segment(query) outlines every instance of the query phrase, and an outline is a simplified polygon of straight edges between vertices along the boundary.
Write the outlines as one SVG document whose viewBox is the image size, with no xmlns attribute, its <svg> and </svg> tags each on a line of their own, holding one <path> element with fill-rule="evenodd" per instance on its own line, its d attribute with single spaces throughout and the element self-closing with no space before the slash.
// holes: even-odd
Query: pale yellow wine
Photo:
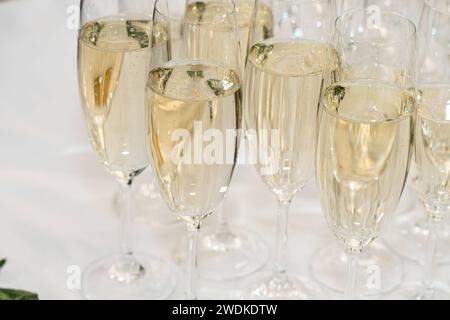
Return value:
<svg viewBox="0 0 450 320">
<path fill-rule="evenodd" d="M 327 45 L 322 43 L 302 40 L 293 42 L 280 42 L 270 39 L 254 45 L 250 50 L 245 72 L 245 115 L 247 128 L 254 131 L 257 136 L 257 142 L 252 141 L 252 137 L 248 135 L 250 144 L 255 145 L 257 149 L 252 152 L 257 155 L 257 169 L 265 183 L 279 196 L 290 198 L 307 183 L 314 173 L 314 156 L 315 152 L 318 104 L 323 85 L 325 71 L 331 48 Z"/>
<path fill-rule="evenodd" d="M 428 86 L 421 89 L 420 100 L 417 117 L 415 143 L 415 159 L 418 176 L 419 192 L 427 207 L 439 217 L 450 209 L 450 86 Z"/>
<path fill-rule="evenodd" d="M 191 40 L 190 44 L 195 52 L 203 52 L 216 57 L 226 51 L 225 46 L 234 44 L 231 39 L 234 35 L 231 29 L 224 27 L 224 17 L 230 14 L 230 6 L 228 2 L 214 1 L 198 1 L 188 4 L 186 12 L 187 21 L 199 24 L 195 27 L 189 29 Z M 235 12 L 239 35 L 241 58 L 241 64 L 244 65 L 247 54 L 249 33 L 255 2 L 254 0 L 235 0 L 236 12 Z M 258 10 L 258 17 L 257 21 L 258 27 L 266 38 L 270 36 L 273 28 L 272 13 L 271 8 L 264 4 L 260 3 Z M 209 38 L 209 42 L 204 40 Z M 227 18 L 226 22 L 230 23 Z"/>
<path fill-rule="evenodd" d="M 236 130 L 240 128 L 241 116 L 241 84 L 237 71 L 218 65 L 199 62 L 178 60 L 169 62 L 163 66 L 152 70 L 149 75 L 147 89 L 147 103 L 150 110 L 150 139 L 153 164 L 164 195 L 171 209 L 180 217 L 189 221 L 201 219 L 214 211 L 223 198 L 228 188 L 236 162 L 238 137 Z"/>
<path fill-rule="evenodd" d="M 78 47 L 78 63 L 79 85 L 82 102 L 92 144 L 102 162 L 112 174 L 125 183 L 131 177 L 139 173 L 146 168 L 149 162 L 147 143 L 148 127 L 146 122 L 145 93 L 145 87 L 149 57 L 149 45 L 151 22 L 146 20 L 132 20 L 121 16 L 107 18 L 89 23 L 83 26 L 79 34 Z"/>
<path fill-rule="evenodd" d="M 357 248 L 368 244 L 377 237 L 382 226 L 388 222 L 395 211 L 402 193 L 407 175 L 412 146 L 414 96 L 406 90 L 380 82 L 372 81 L 355 81 L 335 84 L 325 90 L 320 111 L 320 126 L 316 162 L 317 179 L 321 194 L 322 205 L 328 224 L 335 235 L 347 245 Z"/>
</svg>

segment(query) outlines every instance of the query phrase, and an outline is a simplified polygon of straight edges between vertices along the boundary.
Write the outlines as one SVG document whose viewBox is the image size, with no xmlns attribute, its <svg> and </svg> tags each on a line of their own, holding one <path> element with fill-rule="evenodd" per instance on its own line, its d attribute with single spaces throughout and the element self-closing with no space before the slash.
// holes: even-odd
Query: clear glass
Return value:
<svg viewBox="0 0 450 320">
<path fill-rule="evenodd" d="M 199 268 L 199 275 L 204 278 L 214 280 L 230 280 L 244 277 L 258 270 L 267 262 L 269 255 L 269 249 L 261 237 L 255 232 L 249 229 L 229 222 L 228 207 L 225 202 L 216 212 L 215 223 L 211 226 L 203 228 L 199 236 L 198 252 Z M 173 215 L 167 215 L 166 206 L 161 206 L 160 195 L 156 191 L 156 185 L 149 180 L 141 180 L 137 182 L 137 190 L 134 194 L 136 205 L 136 216 L 141 220 L 155 227 L 164 227 L 171 226 L 179 222 Z M 246 58 L 249 31 L 254 5 L 254 0 L 236 0 L 235 4 L 237 8 L 237 22 L 239 30 L 239 37 L 241 44 L 241 61 L 244 62 Z M 175 253 L 176 261 L 183 262 L 185 258 L 185 251 L 180 247 Z M 212 8 L 206 3 L 206 11 Z M 181 239 L 180 242 L 184 243 L 187 239 Z M 245 140 L 240 143 L 244 144 Z"/>
<path fill-rule="evenodd" d="M 413 203 L 416 205 L 407 212 L 400 212 L 395 218 L 391 227 L 390 231 L 385 234 L 383 238 L 389 248 L 392 248 L 397 254 L 403 258 L 418 264 L 423 265 L 425 261 L 424 251 L 426 247 L 429 231 L 427 217 L 417 210 L 411 211 L 421 203 L 417 198 Z M 450 245 L 450 219 L 445 219 L 436 227 L 437 235 L 435 253 L 435 261 L 436 265 L 444 265 L 450 263 L 450 254 L 447 249 Z M 418 186 L 413 187 L 417 182 L 410 182 L 410 192 L 418 193 Z M 410 167 L 415 167 L 414 161 Z"/>
<path fill-rule="evenodd" d="M 373 12 L 379 9 L 382 11 L 388 11 L 396 13 L 401 15 L 411 20 L 417 25 L 420 17 L 423 6 L 424 0 L 336 0 L 337 6 L 338 16 L 339 16 L 347 11 L 358 9 L 365 9 Z"/>
<path fill-rule="evenodd" d="M 206 279 L 217 280 L 230 280 L 244 277 L 258 270 L 267 262 L 269 255 L 269 250 L 266 244 L 257 233 L 247 228 L 229 223 L 229 218 L 228 207 L 229 200 L 225 200 L 224 202 L 216 212 L 215 224 L 202 230 L 199 237 L 198 255 L 199 263 L 199 275 Z M 238 28 L 239 39 L 241 44 L 241 60 L 243 67 L 246 58 L 250 25 L 254 7 L 255 0 L 235 0 L 236 10 L 236 17 Z M 206 12 L 211 9 L 206 1 Z M 246 143 L 244 135 L 241 146 Z M 178 256 L 183 257 L 179 253 Z"/>
<path fill-rule="evenodd" d="M 227 204 L 229 200 L 225 199 L 224 203 L 216 210 L 216 220 L 212 227 L 206 227 L 200 235 L 198 248 L 199 270 L 199 275 L 206 279 L 221 281 L 237 279 L 245 277 L 262 268 L 269 258 L 269 250 L 267 245 L 259 234 L 249 229 L 233 224 L 230 225 L 227 210 Z"/>
<path fill-rule="evenodd" d="M 385 237 L 388 246 L 404 258 L 422 264 L 426 263 L 425 262 L 423 253 L 427 244 L 428 234 L 428 222 L 426 216 L 415 212 L 413 215 L 410 211 L 397 215 L 393 224 L 392 229 Z M 441 264 L 445 264 L 450 262 L 450 255 L 447 249 L 450 244 L 450 222 L 444 221 L 438 225 L 438 234 L 436 246 L 436 263 Z M 393 10 L 408 17 L 418 25 L 421 14 L 424 9 L 426 15 L 430 10 L 430 5 L 423 1 L 408 1 L 408 5 L 402 5 L 402 1 L 391 1 Z M 415 161 L 413 161 L 411 165 L 409 176 L 409 186 L 416 191 L 418 191 L 418 179 Z M 422 24 L 420 29 L 422 30 L 426 27 Z"/>
<path fill-rule="evenodd" d="M 376 14 L 364 8 L 347 11 L 337 19 L 333 41 L 338 59 L 337 67 L 333 73 L 332 82 L 347 81 L 356 82 L 379 82 L 388 86 L 392 86 L 411 91 L 415 83 L 415 49 L 416 33 L 414 25 L 411 21 L 393 12 L 381 10 Z M 403 269 L 401 260 L 381 243 L 372 249 L 366 246 L 374 239 L 369 242 L 352 249 L 347 245 L 345 250 L 330 251 L 332 246 L 327 246 L 316 254 L 312 262 L 311 267 L 314 277 L 327 287 L 346 293 L 346 297 L 356 298 L 355 289 L 358 288 L 358 296 L 380 295 L 393 289 L 400 284 L 403 276 Z M 359 279 L 359 283 L 355 282 L 354 275 L 359 270 L 367 269 L 369 265 L 383 273 L 389 272 L 389 277 L 384 277 L 377 287 L 367 285 L 365 279 Z M 321 267 L 320 263 L 336 266 L 333 272 L 325 274 L 331 268 Z M 383 223 L 387 224 L 392 216 L 394 207 Z M 349 279 L 346 284 L 341 280 L 347 272 Z M 397 52 L 403 52 L 400 58 Z M 335 210 L 329 207 L 327 212 Z M 363 102 L 365 97 L 359 97 Z M 362 257 L 358 255 L 362 250 Z M 346 271 L 344 263 L 348 266 Z M 379 235 L 378 229 L 375 236 Z M 385 103 L 380 101 L 381 106 Z"/>
<path fill-rule="evenodd" d="M 189 299 L 197 299 L 196 279 L 197 275 L 197 254 L 199 230 L 204 219 L 216 211 L 226 194 L 236 163 L 240 135 L 237 130 L 241 128 L 242 108 L 241 53 L 235 6 L 231 0 L 218 0 L 201 2 L 178 0 L 158 0 L 155 4 L 152 34 L 150 68 L 147 86 L 147 103 L 149 111 L 150 141 L 154 172 L 164 199 L 170 208 L 178 217 L 186 222 L 188 233 L 187 265 L 185 298 Z"/>
<path fill-rule="evenodd" d="M 380 234 L 384 226 L 389 224 L 395 211 L 404 188 L 410 159 L 413 122 L 414 99 L 412 94 L 403 88 L 382 81 L 370 79 L 359 79 L 336 83 L 325 90 L 321 103 L 319 133 L 316 161 L 316 171 L 323 210 L 329 227 L 335 236 L 345 247 L 347 252 L 346 259 L 347 265 L 344 298 L 355 299 L 359 297 L 357 290 L 358 272 L 361 268 L 360 258 L 364 248 L 370 245 Z M 372 271 L 382 276 L 383 272 L 378 265 L 371 265 Z M 381 284 L 366 282 L 368 289 L 374 289 Z"/>
<path fill-rule="evenodd" d="M 162 299 L 168 297 L 175 288 L 175 272 L 172 266 L 158 258 L 145 254 L 135 254 L 129 240 L 133 214 L 132 189 L 134 178 L 144 171 L 149 163 L 147 140 L 148 131 L 145 120 L 145 79 L 148 56 L 150 52 L 147 41 L 150 35 L 151 6 L 145 1 L 131 1 L 83 0 L 81 4 L 80 18 L 81 24 L 78 40 L 78 69 L 80 93 L 91 142 L 101 162 L 120 184 L 121 230 L 120 253 L 98 260 L 87 267 L 83 272 L 82 291 L 85 298 L 92 299 Z"/>
<path fill-rule="evenodd" d="M 360 9 L 347 10 L 337 19 L 333 42 L 339 62 L 331 82 L 368 79 L 386 82 L 406 89 L 414 87 L 415 79 L 415 28 L 412 22 L 391 10 L 387 11 L 383 9 L 375 13 L 366 7 L 361 7 L 365 1 L 359 1 Z M 378 296 L 391 291 L 401 284 L 403 277 L 403 269 L 402 262 L 391 249 L 385 246 L 383 242 L 379 242 L 375 248 L 362 248 L 363 252 L 358 269 L 366 269 L 369 264 L 376 267 L 383 273 L 389 272 L 389 276 L 384 276 L 379 286 L 367 286 L 365 279 L 361 278 L 357 293 L 361 296 Z M 342 280 L 345 276 L 348 258 L 345 249 L 330 251 L 335 247 L 331 244 L 322 249 L 313 257 L 311 265 L 312 274 L 321 284 L 340 292 L 344 292 L 346 283 Z M 368 6 L 372 5 L 377 1 L 369 1 Z M 335 266 L 331 273 L 329 266 Z M 400 51 L 403 55 L 397 55 Z"/>
<path fill-rule="evenodd" d="M 358 260 L 357 271 L 358 276 L 355 290 L 359 296 L 368 299 L 376 299 L 396 289 L 401 285 L 404 278 L 404 267 L 403 262 L 399 256 L 385 246 L 382 241 L 373 243 L 370 247 L 363 249 Z M 326 245 L 316 252 L 311 260 L 310 271 L 314 279 L 322 285 L 327 288 L 338 294 L 343 294 L 347 285 L 346 278 L 348 261 L 349 259 L 345 247 L 338 243 L 334 242 Z"/>
<path fill-rule="evenodd" d="M 255 6 L 255 12 L 251 27 L 245 73 L 245 119 L 247 131 L 247 140 L 251 147 L 258 173 L 264 182 L 276 196 L 278 203 L 276 248 L 274 254 L 273 270 L 260 272 L 243 283 L 243 297 L 258 299 L 314 299 L 323 298 L 323 294 L 319 287 L 311 280 L 287 271 L 288 213 L 292 198 L 311 180 L 314 170 L 314 158 L 317 112 L 323 81 L 328 81 L 326 74 L 330 44 L 335 14 L 334 1 L 278 1 L 268 2 L 257 0 Z"/>
<path fill-rule="evenodd" d="M 450 144 L 450 21 L 450 0 L 430 0 L 425 2 L 425 7 L 420 21 L 418 46 L 419 62 L 419 101 L 417 113 L 415 139 L 415 161 L 418 178 L 417 190 L 419 198 L 426 208 L 428 224 L 427 229 L 422 281 L 421 285 L 403 288 L 394 294 L 395 298 L 434 299 L 450 299 L 450 293 L 442 289 L 439 283 L 434 280 L 434 274 L 437 262 L 436 250 L 443 223 L 447 218 L 450 210 L 450 202 L 449 171 L 450 155 L 448 151 Z"/>
<path fill-rule="evenodd" d="M 397 225 L 398 221 L 403 220 L 396 217 L 400 215 L 404 219 L 409 219 L 411 214 L 411 210 L 416 207 L 416 195 L 411 188 L 405 188 L 391 226 L 384 232 L 380 241 L 374 243 L 369 247 L 363 250 L 360 258 L 358 274 L 363 275 L 358 278 L 357 291 L 361 296 L 373 299 L 380 297 L 398 288 L 404 282 L 404 264 L 400 255 L 393 249 L 384 242 L 392 236 L 397 236 Z M 315 253 L 311 261 L 310 271 L 313 277 L 322 285 L 330 289 L 339 293 L 343 293 L 345 288 L 346 283 L 345 279 L 347 262 L 347 254 L 344 247 L 334 242 L 325 245 Z M 379 272 L 382 275 L 377 282 L 375 277 Z M 403 237 L 407 238 L 404 234 Z"/>
</svg>

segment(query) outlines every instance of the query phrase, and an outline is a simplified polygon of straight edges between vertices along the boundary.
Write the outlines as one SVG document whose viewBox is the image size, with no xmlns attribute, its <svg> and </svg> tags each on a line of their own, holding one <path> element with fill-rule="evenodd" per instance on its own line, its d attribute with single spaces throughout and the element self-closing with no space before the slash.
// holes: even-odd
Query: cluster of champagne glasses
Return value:
<svg viewBox="0 0 450 320">
<path fill-rule="evenodd" d="M 433 279 L 434 266 L 450 260 L 450 253 L 443 243 L 450 243 L 450 228 L 447 219 L 450 204 L 450 0 L 202 0 L 155 0 L 82 0 L 78 50 L 79 87 L 91 143 L 104 166 L 120 182 L 118 204 L 122 221 L 120 253 L 93 262 L 83 273 L 83 295 L 91 299 L 162 299 L 170 297 L 177 284 L 176 269 L 172 264 L 152 255 L 132 252 L 129 239 L 136 199 L 159 193 L 169 208 L 187 227 L 187 236 L 181 245 L 187 244 L 185 296 L 188 300 L 197 298 L 196 273 L 213 280 L 240 279 L 240 298 L 259 299 L 327 299 L 324 287 L 342 293 L 344 298 L 385 297 L 408 299 L 437 299 L 450 297 L 445 287 Z M 258 173 L 278 201 L 276 250 L 271 256 L 265 243 L 254 231 L 229 226 L 222 204 L 238 161 L 239 151 L 248 146 Z M 319 250 L 310 263 L 310 276 L 292 273 L 287 267 L 288 212 L 292 200 L 315 176 L 317 181 L 322 207 L 328 226 L 338 241 Z M 406 213 L 394 216 L 409 177 L 428 214 L 417 218 Z M 423 263 L 424 275 L 416 284 L 398 289 L 403 272 L 402 263 L 393 252 Z M 380 266 L 384 275 L 381 286 L 370 290 L 358 279 L 358 272 L 369 265 Z M 154 177 L 138 188 L 144 195 L 132 190 L 134 180 L 150 166 Z M 201 224 L 215 212 L 218 217 L 216 226 L 199 235 Z M 260 271 L 270 256 L 275 257 L 272 270 Z M 385 243 L 377 239 L 384 230 L 387 234 Z"/>
</svg>

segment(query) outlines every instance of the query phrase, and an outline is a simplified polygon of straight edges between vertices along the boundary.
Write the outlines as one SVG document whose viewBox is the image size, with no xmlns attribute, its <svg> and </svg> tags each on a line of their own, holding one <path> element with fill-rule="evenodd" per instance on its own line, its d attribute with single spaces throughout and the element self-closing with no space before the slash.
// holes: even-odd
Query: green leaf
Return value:
<svg viewBox="0 0 450 320">
<path fill-rule="evenodd" d="M 7 260 L 5 259 L 0 259 L 0 269 L 6 264 Z"/>
<path fill-rule="evenodd" d="M 7 289 L 1 289 L 0 287 L 0 300 L 37 300 L 39 299 L 37 294 L 35 293 L 30 292 L 21 290 Z"/>
</svg>

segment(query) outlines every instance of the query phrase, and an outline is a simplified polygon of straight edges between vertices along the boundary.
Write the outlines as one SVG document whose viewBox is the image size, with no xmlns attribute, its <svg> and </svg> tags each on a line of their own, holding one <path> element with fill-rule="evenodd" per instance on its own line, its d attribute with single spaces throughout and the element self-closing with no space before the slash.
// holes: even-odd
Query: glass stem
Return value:
<svg viewBox="0 0 450 320">
<path fill-rule="evenodd" d="M 132 180 L 130 179 L 127 183 L 123 183 L 120 188 L 121 210 L 121 227 L 120 248 L 120 252 L 123 258 L 129 258 L 132 254 L 132 250 L 130 244 L 130 231 L 132 219 Z"/>
<path fill-rule="evenodd" d="M 200 229 L 200 224 L 193 223 L 187 225 L 188 233 L 188 255 L 186 268 L 186 291 L 185 295 L 187 300 L 196 300 L 197 298 L 196 286 L 197 270 L 197 249 L 198 237 Z"/>
<path fill-rule="evenodd" d="M 222 204 L 218 210 L 216 211 L 217 219 L 217 229 L 220 234 L 228 234 L 231 232 L 229 228 L 228 221 L 224 211 L 224 207 L 225 199 Z"/>
<path fill-rule="evenodd" d="M 437 240 L 437 230 L 436 230 L 439 220 L 435 218 L 435 215 L 431 213 L 428 213 L 428 234 L 424 264 L 424 270 L 422 288 L 422 292 L 421 296 L 424 297 L 427 291 L 432 290 L 433 282 L 433 273 L 435 261 L 435 256 Z"/>
<path fill-rule="evenodd" d="M 360 258 L 361 249 L 355 248 L 350 246 L 347 250 L 347 272 L 346 285 L 344 295 L 345 300 L 354 300 L 356 296 L 356 289 L 358 272 L 359 256 Z"/>
<path fill-rule="evenodd" d="M 284 201 L 279 198 L 278 205 L 277 230 L 276 240 L 275 271 L 279 274 L 285 274 L 286 272 L 287 259 L 288 229 L 288 214 L 291 200 Z"/>
</svg>

